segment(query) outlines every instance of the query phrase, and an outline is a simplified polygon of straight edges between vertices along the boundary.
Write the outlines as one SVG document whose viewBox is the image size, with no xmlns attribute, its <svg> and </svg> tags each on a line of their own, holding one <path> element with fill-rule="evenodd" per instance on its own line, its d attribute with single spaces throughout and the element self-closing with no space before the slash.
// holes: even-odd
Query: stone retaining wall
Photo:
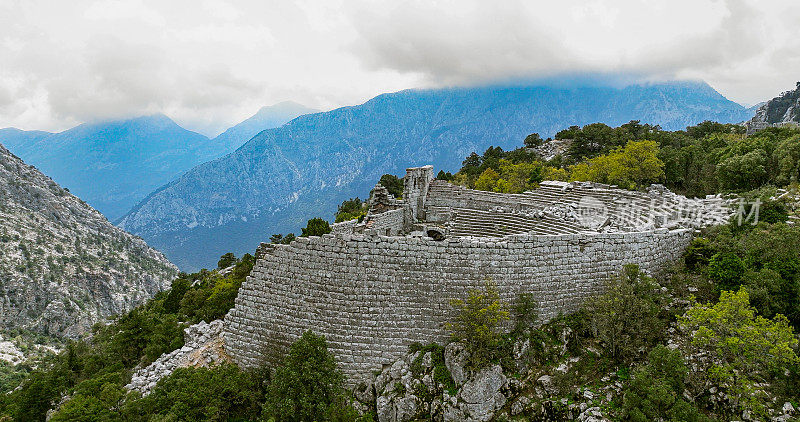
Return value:
<svg viewBox="0 0 800 422">
<path fill-rule="evenodd" d="M 341 234 L 299 239 L 289 245 L 277 245 L 258 260 L 251 274 L 241 288 L 235 306 L 225 318 L 226 349 L 239 365 L 249 367 L 280 362 L 289 346 L 307 329 L 326 336 L 330 348 L 350 382 L 354 383 L 402 356 L 412 342 L 445 342 L 448 334 L 443 324 L 452 320 L 451 298 L 464 298 L 469 289 L 481 287 L 485 279 L 492 279 L 497 285 L 504 301 L 512 304 L 521 293 L 533 293 L 538 300 L 541 320 L 579 309 L 585 298 L 602 287 L 603 282 L 625 264 L 635 263 L 652 273 L 681 255 L 693 236 L 690 229 L 672 230 L 660 229 L 647 232 L 537 236 L 531 235 L 513 235 L 496 242 L 465 238 L 453 238 L 438 242 L 428 238 Z"/>
<path fill-rule="evenodd" d="M 337 223 L 331 225 L 331 233 L 336 234 L 353 233 L 355 227 L 359 220 L 353 219 L 354 220 L 349 220 Z"/>
<path fill-rule="evenodd" d="M 396 209 L 376 214 L 371 214 L 369 217 L 369 222 L 367 229 L 372 230 L 377 234 L 388 235 L 398 235 L 403 231 L 404 225 L 404 209 Z"/>
</svg>

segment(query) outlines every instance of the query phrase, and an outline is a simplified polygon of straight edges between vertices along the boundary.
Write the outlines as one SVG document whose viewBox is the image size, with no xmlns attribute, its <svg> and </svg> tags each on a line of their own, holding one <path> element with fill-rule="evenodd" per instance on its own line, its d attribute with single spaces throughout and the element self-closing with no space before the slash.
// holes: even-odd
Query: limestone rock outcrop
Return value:
<svg viewBox="0 0 800 422">
<path fill-rule="evenodd" d="M 0 361 L 9 363 L 13 365 L 20 363 L 24 360 L 24 355 L 20 349 L 11 341 L 4 339 L 2 335 L 0 335 Z"/>
<path fill-rule="evenodd" d="M 448 376 L 441 366 L 441 362 L 434 362 L 432 355 L 441 351 L 424 350 L 409 354 L 386 368 L 370 382 L 356 389 L 356 396 L 361 402 L 370 403 L 375 402 L 379 422 L 405 422 L 424 418 L 432 420 L 482 422 L 490 421 L 507 402 L 508 380 L 499 365 L 490 365 L 476 372 L 468 371 L 462 358 L 466 357 L 463 345 L 459 343 L 451 343 L 444 351 L 448 370 L 463 377 L 456 384 L 456 394 L 441 382 Z"/>
<path fill-rule="evenodd" d="M 129 390 L 135 390 L 146 396 L 157 383 L 161 379 L 170 375 L 175 369 L 185 367 L 208 367 L 229 360 L 224 348 L 222 336 L 222 320 L 216 320 L 209 323 L 203 321 L 184 329 L 184 347 L 163 355 L 146 367 L 140 369 L 133 375 L 130 383 L 125 387 Z"/>
</svg>

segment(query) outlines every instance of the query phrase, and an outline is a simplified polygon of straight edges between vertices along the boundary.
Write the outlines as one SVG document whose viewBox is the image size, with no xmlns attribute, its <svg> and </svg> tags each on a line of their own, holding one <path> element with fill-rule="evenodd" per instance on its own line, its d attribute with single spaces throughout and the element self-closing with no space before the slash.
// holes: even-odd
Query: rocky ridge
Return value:
<svg viewBox="0 0 800 422">
<path fill-rule="evenodd" d="M 166 116 L 159 114 L 122 120 L 88 123 L 57 133 L 37 131 L 23 131 L 12 128 L 0 129 L 0 143 L 28 163 L 34 165 L 56 181 L 89 203 L 112 221 L 121 217 L 150 193 L 194 166 L 219 157 L 233 151 L 262 130 L 277 127 L 300 115 L 315 111 L 294 103 L 283 103 L 261 109 L 257 114 L 234 126 L 212 139 L 182 127 Z"/>
<path fill-rule="evenodd" d="M 547 161 L 554 159 L 557 156 L 566 156 L 570 146 L 574 140 L 571 139 L 552 139 L 545 141 L 540 145 L 532 148 L 537 154 Z"/>
<path fill-rule="evenodd" d="M 797 86 L 795 90 L 786 91 L 758 107 L 753 118 L 745 123 L 748 134 L 770 127 L 796 126 L 800 125 L 800 82 L 797 82 Z"/>
<path fill-rule="evenodd" d="M 161 253 L 151 248 L 142 240 L 114 226 L 97 211 L 61 187 L 34 167 L 27 164 L 0 145 L 0 330 L 25 330 L 57 337 L 77 338 L 95 323 L 106 317 L 122 313 L 142 303 L 169 285 L 178 270 Z"/>
<path fill-rule="evenodd" d="M 263 130 L 279 127 L 284 124 L 301 115 L 315 113 L 319 111 L 291 101 L 286 101 L 270 106 L 264 106 L 257 113 L 245 120 L 229 128 L 219 135 L 211 140 L 220 150 L 222 155 L 230 153 Z"/>
</svg>

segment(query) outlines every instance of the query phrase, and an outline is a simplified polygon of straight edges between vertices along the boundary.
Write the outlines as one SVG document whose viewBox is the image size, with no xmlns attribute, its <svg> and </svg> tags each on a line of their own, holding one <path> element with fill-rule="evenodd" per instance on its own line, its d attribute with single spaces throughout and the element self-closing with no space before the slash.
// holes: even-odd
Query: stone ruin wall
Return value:
<svg viewBox="0 0 800 422">
<path fill-rule="evenodd" d="M 646 232 L 558 235 L 513 235 L 494 242 L 487 239 L 453 238 L 438 242 L 426 237 L 399 237 L 341 234 L 299 239 L 291 244 L 270 246 L 257 262 L 251 274 L 241 288 L 235 306 L 225 318 L 226 349 L 239 365 L 249 367 L 280 362 L 291 344 L 307 329 L 326 336 L 331 351 L 352 384 L 402 356 L 412 342 L 446 342 L 448 334 L 443 324 L 452 320 L 451 298 L 464 298 L 470 288 L 481 288 L 486 278 L 495 281 L 505 302 L 512 304 L 521 293 L 533 293 L 539 303 L 540 320 L 577 310 L 586 297 L 599 290 L 606 279 L 619 271 L 624 264 L 635 263 L 652 273 L 680 256 L 692 238 L 692 230 L 657 230 Z"/>
<path fill-rule="evenodd" d="M 369 218 L 369 229 L 374 231 L 375 233 L 389 236 L 390 235 L 399 235 L 403 229 L 404 223 L 404 209 L 396 209 L 394 210 L 390 210 L 379 214 L 371 215 Z"/>
<path fill-rule="evenodd" d="M 320 237 L 300 238 L 288 245 L 263 245 L 254 269 L 239 291 L 235 306 L 225 318 L 226 349 L 238 364 L 245 367 L 280 363 L 290 345 L 308 329 L 325 336 L 330 348 L 350 383 L 356 383 L 404 355 L 411 343 L 447 342 L 448 334 L 444 324 L 454 319 L 449 299 L 465 297 L 470 289 L 482 287 L 485 279 L 494 280 L 505 303 L 514 303 L 521 293 L 532 293 L 538 302 L 540 321 L 578 310 L 587 297 L 601 290 L 604 282 L 631 262 L 652 274 L 679 257 L 691 241 L 693 230 L 688 228 L 636 231 L 547 235 L 528 233 L 489 238 L 448 236 L 438 241 L 424 235 L 427 229 L 448 221 L 454 208 L 494 211 L 500 209 L 520 211 L 540 209 L 553 201 L 570 201 L 587 192 L 580 190 L 570 193 L 555 181 L 537 193 L 503 194 L 475 191 L 433 180 L 432 166 L 408 169 L 402 201 L 392 198 L 381 185 L 375 188 L 369 212 L 363 222 L 352 221 L 334 224 L 332 234 Z M 601 187 L 587 193 L 602 196 L 608 190 Z"/>
</svg>

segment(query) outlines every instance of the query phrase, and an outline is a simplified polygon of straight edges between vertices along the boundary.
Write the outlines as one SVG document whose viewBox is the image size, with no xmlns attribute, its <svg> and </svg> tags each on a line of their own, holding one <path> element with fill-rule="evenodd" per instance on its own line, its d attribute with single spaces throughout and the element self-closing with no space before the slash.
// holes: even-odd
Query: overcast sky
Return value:
<svg viewBox="0 0 800 422">
<path fill-rule="evenodd" d="M 321 110 L 361 103 L 376 94 L 408 88 L 477 84 L 512 78 L 532 78 L 584 72 L 622 73 L 646 80 L 703 79 L 733 101 L 751 105 L 794 87 L 800 76 L 800 0 L 741 0 L 541 1 L 505 0 L 401 1 L 137 0 L 0 0 L 0 127 L 11 126 L 27 129 L 62 130 L 85 121 L 163 112 L 187 128 L 212 136 L 252 114 L 262 106 L 290 99 Z"/>
</svg>

